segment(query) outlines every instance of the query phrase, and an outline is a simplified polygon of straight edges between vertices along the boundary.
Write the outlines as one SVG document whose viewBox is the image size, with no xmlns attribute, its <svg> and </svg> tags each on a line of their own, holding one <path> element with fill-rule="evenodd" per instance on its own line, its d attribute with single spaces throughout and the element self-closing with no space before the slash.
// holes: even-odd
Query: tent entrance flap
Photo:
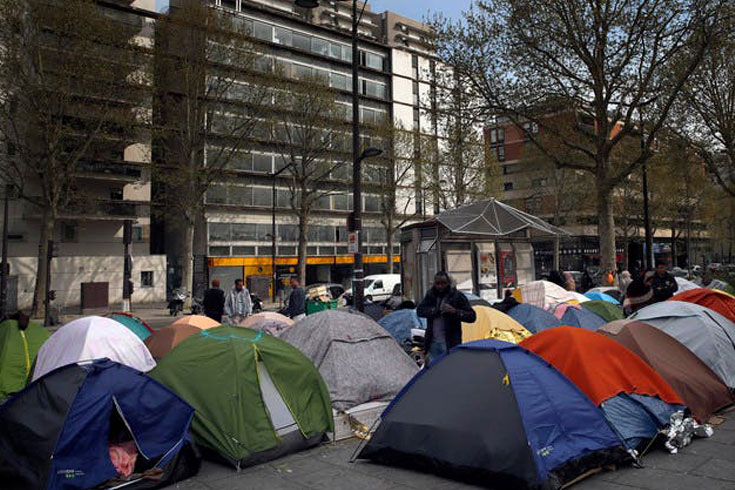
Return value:
<svg viewBox="0 0 735 490">
<path fill-rule="evenodd" d="M 258 362 L 258 377 L 262 396 L 272 424 L 275 431 L 280 436 L 299 431 L 298 425 L 290 411 L 274 384 L 266 367 L 262 362 Z"/>
</svg>

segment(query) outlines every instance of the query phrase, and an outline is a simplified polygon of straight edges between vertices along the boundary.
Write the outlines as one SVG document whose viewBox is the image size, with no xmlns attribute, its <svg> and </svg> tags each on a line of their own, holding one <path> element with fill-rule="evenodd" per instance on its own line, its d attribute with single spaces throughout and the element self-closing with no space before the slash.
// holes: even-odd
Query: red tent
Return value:
<svg viewBox="0 0 735 490">
<path fill-rule="evenodd" d="M 718 290 L 702 288 L 698 288 L 682 292 L 675 295 L 669 300 L 682 301 L 697 304 L 713 310 L 735 323 L 735 297 L 727 293 Z"/>
<path fill-rule="evenodd" d="M 521 342 L 521 346 L 534 352 L 562 372 L 597 405 L 621 393 L 631 393 L 657 397 L 667 403 L 685 405 L 668 383 L 647 364 L 635 354 L 610 338 L 592 331 L 567 326 L 563 326 L 538 333 Z"/>
</svg>

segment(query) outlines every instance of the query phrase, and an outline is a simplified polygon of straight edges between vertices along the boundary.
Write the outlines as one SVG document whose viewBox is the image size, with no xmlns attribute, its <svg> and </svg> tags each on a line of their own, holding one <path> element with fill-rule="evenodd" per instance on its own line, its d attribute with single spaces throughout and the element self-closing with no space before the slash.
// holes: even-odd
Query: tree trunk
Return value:
<svg viewBox="0 0 735 490">
<path fill-rule="evenodd" d="M 691 220 L 688 220 L 687 223 L 686 236 L 687 258 L 687 268 L 688 272 L 687 276 L 691 279 L 692 262 L 692 255 L 691 251 L 692 247 L 691 238 Z"/>
<path fill-rule="evenodd" d="M 612 190 L 598 185 L 597 207 L 598 219 L 598 231 L 600 247 L 601 265 L 603 272 L 616 269 L 615 231 L 614 216 L 612 202 Z"/>
<path fill-rule="evenodd" d="M 31 316 L 38 318 L 44 318 L 45 312 L 44 308 L 45 304 L 46 292 L 50 285 L 46 283 L 47 273 L 47 265 L 48 241 L 54 239 L 55 218 L 53 213 L 49 210 L 45 210 L 43 213 L 40 231 L 40 237 L 38 251 L 38 262 L 32 307 L 31 310 Z"/>
<path fill-rule="evenodd" d="M 187 312 L 191 307 L 191 297 L 193 293 L 193 250 L 194 224 L 187 220 L 184 225 L 183 236 L 184 241 L 182 254 L 179 259 L 181 267 L 181 287 L 185 289 L 189 294 L 184 301 L 183 309 Z"/>
<path fill-rule="evenodd" d="M 553 263 L 552 270 L 560 270 L 560 236 L 556 235 L 553 242 Z"/>
<path fill-rule="evenodd" d="M 298 220 L 299 233 L 298 242 L 298 272 L 301 285 L 306 285 L 307 250 L 307 246 L 308 240 L 307 241 L 308 223 L 308 212 L 302 210 L 299 215 Z"/>
<path fill-rule="evenodd" d="M 626 217 L 626 222 L 623 228 L 623 255 L 624 259 L 623 270 L 629 270 L 629 236 L 628 238 L 629 230 L 627 221 Z"/>
<path fill-rule="evenodd" d="M 676 229 L 675 224 L 672 223 L 671 230 L 671 240 L 672 262 L 672 267 L 678 267 L 678 253 L 677 248 Z"/>
</svg>

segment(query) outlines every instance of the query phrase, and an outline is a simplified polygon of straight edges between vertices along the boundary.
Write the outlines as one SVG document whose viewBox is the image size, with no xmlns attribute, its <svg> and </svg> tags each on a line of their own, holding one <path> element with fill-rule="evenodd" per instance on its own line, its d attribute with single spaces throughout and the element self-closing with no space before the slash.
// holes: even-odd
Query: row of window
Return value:
<svg viewBox="0 0 735 490">
<path fill-rule="evenodd" d="M 268 257 L 272 255 L 272 246 L 222 246 L 218 245 L 209 247 L 209 256 L 263 256 Z M 348 246 L 309 246 L 307 249 L 307 256 L 323 256 L 348 255 Z M 297 246 L 282 246 L 278 245 L 277 250 L 278 256 L 297 256 Z M 382 255 L 386 253 L 386 247 L 382 246 L 367 246 L 364 250 L 365 253 L 373 255 Z M 400 246 L 394 246 L 393 254 L 398 255 L 400 252 Z"/>
<path fill-rule="evenodd" d="M 271 241 L 271 224 L 240 223 L 229 223 L 209 222 L 209 241 L 216 242 L 243 241 Z M 346 243 L 348 234 L 346 227 L 329 225 L 310 225 L 307 230 L 307 242 Z M 281 242 L 289 242 L 293 243 L 298 241 L 298 225 L 292 224 L 278 224 L 276 228 L 276 234 Z M 364 227 L 363 232 L 364 242 L 368 244 L 378 244 L 386 242 L 386 236 L 385 229 L 381 227 Z"/>
<path fill-rule="evenodd" d="M 271 207 L 273 204 L 271 187 L 261 186 L 249 186 L 219 185 L 211 187 L 207 192 L 206 197 L 207 204 L 219 204 L 241 206 Z M 314 205 L 314 210 L 321 211 L 351 211 L 353 207 L 353 195 L 348 193 L 320 197 Z M 291 190 L 282 188 L 276 188 L 276 208 L 287 209 L 291 207 Z M 368 212 L 380 212 L 380 198 L 376 195 L 363 195 L 363 211 Z"/>
</svg>

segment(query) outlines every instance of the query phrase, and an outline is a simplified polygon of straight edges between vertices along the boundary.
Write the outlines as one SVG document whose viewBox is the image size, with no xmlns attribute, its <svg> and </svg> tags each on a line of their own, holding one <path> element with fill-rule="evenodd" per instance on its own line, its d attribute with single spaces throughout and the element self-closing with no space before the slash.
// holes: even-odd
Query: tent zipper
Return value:
<svg viewBox="0 0 735 490">
<path fill-rule="evenodd" d="M 113 402 L 116 408 L 118 413 L 123 421 L 125 425 L 141 455 L 145 458 L 149 460 L 150 458 L 145 454 L 137 440 L 135 435 L 131 427 L 125 417 L 121 409 L 115 396 L 113 394 Z"/>
</svg>

